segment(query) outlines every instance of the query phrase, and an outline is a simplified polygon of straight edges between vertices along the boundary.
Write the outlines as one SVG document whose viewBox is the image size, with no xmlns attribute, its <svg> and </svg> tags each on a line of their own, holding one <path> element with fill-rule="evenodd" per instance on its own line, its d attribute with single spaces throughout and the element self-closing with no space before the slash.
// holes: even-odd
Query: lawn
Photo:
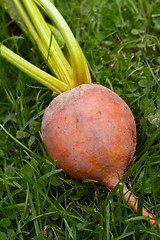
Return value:
<svg viewBox="0 0 160 240">
<path fill-rule="evenodd" d="M 112 192 L 102 186 L 90 181 L 78 181 L 66 175 L 64 171 L 56 167 L 56 162 L 51 162 L 42 142 L 41 129 L 41 123 L 44 111 L 52 99 L 52 91 L 37 82 L 0 57 L 0 167 L 0 239 L 41 240 L 41 239 L 68 240 L 112 240 L 128 239 L 152 240 L 160 239 L 160 230 L 146 223 L 141 216 L 141 209 L 136 213 L 124 202 L 123 195 L 118 200 Z M 107 87 L 115 92 L 124 99 L 131 109 L 135 118 L 137 127 L 137 147 L 135 156 L 126 173 L 124 179 L 130 189 L 139 198 L 140 206 L 144 203 L 156 216 L 160 223 L 160 95 L 159 78 L 160 70 L 160 2 L 156 0 L 127 0 L 123 1 L 117 0 L 110 1 L 106 0 L 55 0 L 55 4 L 67 22 L 79 43 L 83 51 L 89 65 L 92 81 Z M 12 50 L 38 67 L 49 72 L 36 45 L 31 41 L 27 37 L 1 7 L 0 10 L 0 41 Z"/>
</svg>

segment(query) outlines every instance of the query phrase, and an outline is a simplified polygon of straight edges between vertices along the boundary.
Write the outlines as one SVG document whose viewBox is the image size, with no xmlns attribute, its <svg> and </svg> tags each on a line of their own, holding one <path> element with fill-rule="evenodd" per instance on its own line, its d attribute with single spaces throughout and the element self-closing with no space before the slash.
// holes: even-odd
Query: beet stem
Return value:
<svg viewBox="0 0 160 240">
<path fill-rule="evenodd" d="M 138 207 L 138 200 L 137 198 L 132 192 L 128 190 L 127 186 L 124 184 L 123 190 L 124 198 L 125 202 L 129 204 L 133 210 L 137 213 Z M 148 217 L 144 219 L 147 221 L 149 221 L 150 225 L 154 225 L 156 222 L 156 216 L 150 212 L 149 211 L 144 205 L 142 206 L 144 206 L 142 210 L 142 216 L 146 217 Z M 160 230 L 160 223 L 158 225 Z M 157 226 L 154 227 L 157 228 Z M 149 216 L 149 220 L 148 218 Z"/>
</svg>

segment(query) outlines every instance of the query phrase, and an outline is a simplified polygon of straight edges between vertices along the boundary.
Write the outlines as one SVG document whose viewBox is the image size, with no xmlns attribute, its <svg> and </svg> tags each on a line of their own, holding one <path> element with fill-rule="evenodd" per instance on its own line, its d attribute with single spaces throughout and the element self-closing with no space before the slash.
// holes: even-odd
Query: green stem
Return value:
<svg viewBox="0 0 160 240">
<path fill-rule="evenodd" d="M 8 60 L 11 63 L 17 67 L 28 75 L 44 85 L 45 86 L 54 91 L 58 93 L 61 93 L 68 90 L 68 85 L 62 82 L 56 78 L 45 72 L 27 61 L 21 57 L 10 50 L 2 44 L 0 46 L 0 52 L 1 56 Z"/>
</svg>

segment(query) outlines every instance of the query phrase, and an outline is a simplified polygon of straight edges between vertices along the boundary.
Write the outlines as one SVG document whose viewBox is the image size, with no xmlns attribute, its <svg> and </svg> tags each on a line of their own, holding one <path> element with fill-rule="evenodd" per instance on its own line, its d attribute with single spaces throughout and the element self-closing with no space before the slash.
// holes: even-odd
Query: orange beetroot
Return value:
<svg viewBox="0 0 160 240">
<path fill-rule="evenodd" d="M 96 180 L 101 183 L 108 184 L 108 188 L 113 188 L 118 182 L 117 171 L 121 177 L 124 171 L 131 161 L 135 151 L 136 143 L 136 127 L 133 115 L 131 111 L 127 105 L 120 97 L 110 90 L 102 86 L 93 84 L 84 84 L 61 94 L 54 99 L 46 109 L 42 123 L 42 134 L 44 143 L 48 153 L 52 160 L 57 160 L 57 166 L 64 169 L 68 175 L 78 179 L 84 179 L 88 178 Z"/>
<path fill-rule="evenodd" d="M 84 84 L 63 93 L 58 96 L 50 103 L 45 112 L 42 123 L 42 135 L 45 146 L 49 155 L 52 160 L 57 160 L 57 167 L 64 169 L 67 174 L 77 179 L 93 179 L 104 185 L 112 190 L 119 181 L 118 175 L 122 177 L 126 168 L 132 160 L 135 152 L 136 144 L 136 124 L 132 112 L 126 103 L 116 94 L 112 91 L 100 85 L 92 84 Z M 137 199 L 127 188 L 124 184 L 124 195 L 125 201 L 129 203 L 131 207 L 137 211 Z M 150 214 L 144 207 L 142 215 L 151 217 L 150 224 L 156 223 L 153 219 L 154 215 Z"/>
</svg>

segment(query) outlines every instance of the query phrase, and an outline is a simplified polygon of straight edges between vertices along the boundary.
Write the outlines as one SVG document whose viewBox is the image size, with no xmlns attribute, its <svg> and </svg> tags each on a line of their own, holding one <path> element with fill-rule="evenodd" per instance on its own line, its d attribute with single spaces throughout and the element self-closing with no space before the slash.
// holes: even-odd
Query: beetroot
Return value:
<svg viewBox="0 0 160 240">
<path fill-rule="evenodd" d="M 49 155 L 52 160 L 57 160 L 57 165 L 65 170 L 67 174 L 78 179 L 84 179 L 88 178 L 96 180 L 112 189 L 118 182 L 118 178 L 117 171 L 121 177 L 128 166 L 134 155 L 136 144 L 136 125 L 131 111 L 127 105 L 120 97 L 110 90 L 102 86 L 93 84 L 84 84 L 61 94 L 54 99 L 46 109 L 42 123 L 42 132 L 43 140 Z"/>
<path fill-rule="evenodd" d="M 59 95 L 50 103 L 45 112 L 42 123 L 42 135 L 44 144 L 50 157 L 53 161 L 57 159 L 57 167 L 64 169 L 67 174 L 77 179 L 93 179 L 104 185 L 108 188 L 112 190 L 119 181 L 119 177 L 122 177 L 126 169 L 132 160 L 135 152 L 136 144 L 136 124 L 132 112 L 126 103 L 116 94 L 110 90 L 100 85 L 92 84 L 83 84 Z M 138 205 L 136 197 L 128 190 L 125 184 L 123 191 L 125 201 L 129 203 L 131 207 L 137 211 Z M 150 217 L 150 224 L 155 224 L 155 216 L 148 211 L 147 209 L 143 208 L 143 216 Z M 117 196 L 120 194 L 117 190 Z"/>
</svg>

